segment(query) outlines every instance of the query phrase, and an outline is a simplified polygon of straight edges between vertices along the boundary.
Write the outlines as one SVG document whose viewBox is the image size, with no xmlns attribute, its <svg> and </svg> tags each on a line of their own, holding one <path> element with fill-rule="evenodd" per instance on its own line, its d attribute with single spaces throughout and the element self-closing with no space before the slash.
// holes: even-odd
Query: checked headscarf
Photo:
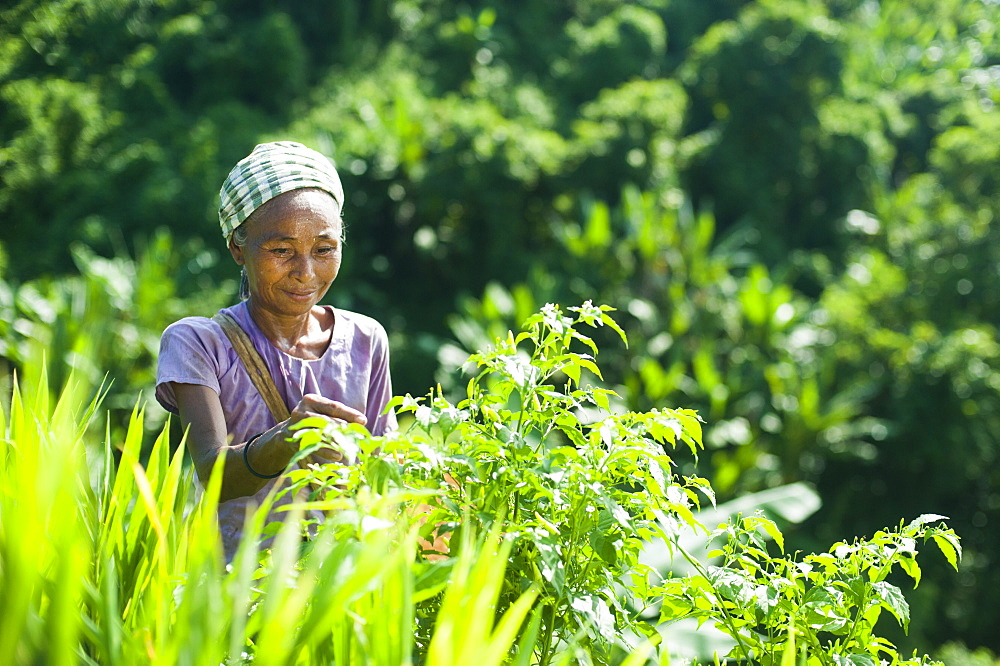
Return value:
<svg viewBox="0 0 1000 666">
<path fill-rule="evenodd" d="M 343 209 L 344 197 L 343 187 L 335 167 L 329 159 L 320 153 L 296 142 L 279 141 L 257 145 L 248 157 L 243 159 L 231 170 L 220 191 L 219 219 L 223 236 L 228 242 L 234 230 L 264 203 L 283 193 L 302 188 L 319 188 L 331 194 L 336 201 L 339 208 Z"/>
</svg>

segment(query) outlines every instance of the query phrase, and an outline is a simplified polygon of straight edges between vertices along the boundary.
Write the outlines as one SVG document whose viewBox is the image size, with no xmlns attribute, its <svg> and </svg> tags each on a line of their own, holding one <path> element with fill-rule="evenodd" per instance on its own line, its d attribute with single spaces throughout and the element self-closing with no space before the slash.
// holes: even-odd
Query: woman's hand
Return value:
<svg viewBox="0 0 1000 666">
<path fill-rule="evenodd" d="M 306 418 L 317 417 L 323 418 L 337 422 L 362 424 L 367 425 L 367 418 L 363 413 L 342 403 L 329 399 L 317 394 L 306 394 L 292 411 L 288 420 L 288 425 L 291 426 Z"/>
<path fill-rule="evenodd" d="M 329 399 L 317 394 L 306 394 L 292 411 L 286 423 L 286 428 L 290 434 L 296 424 L 304 419 L 317 417 L 340 423 L 356 423 L 362 425 L 367 425 L 367 418 L 363 413 L 342 403 Z M 332 449 L 323 448 L 316 451 L 311 457 L 317 463 L 331 462 L 339 462 L 343 460 L 342 452 Z"/>
<path fill-rule="evenodd" d="M 222 407 L 217 393 L 205 386 L 175 383 L 173 386 L 182 424 L 189 429 L 187 444 L 201 480 L 206 484 L 218 455 L 227 457 L 220 498 L 222 501 L 254 494 L 264 486 L 267 480 L 250 472 L 247 468 L 248 462 L 258 474 L 271 474 L 286 468 L 290 460 L 299 449 L 290 427 L 306 418 L 318 417 L 337 422 L 366 424 L 366 417 L 360 412 L 339 402 L 314 394 L 307 394 L 296 406 L 287 420 L 262 433 L 253 441 L 251 451 L 245 451 L 246 442 L 229 442 Z M 321 449 L 309 458 L 315 463 L 340 462 L 343 458 L 341 453 L 332 449 Z"/>
</svg>

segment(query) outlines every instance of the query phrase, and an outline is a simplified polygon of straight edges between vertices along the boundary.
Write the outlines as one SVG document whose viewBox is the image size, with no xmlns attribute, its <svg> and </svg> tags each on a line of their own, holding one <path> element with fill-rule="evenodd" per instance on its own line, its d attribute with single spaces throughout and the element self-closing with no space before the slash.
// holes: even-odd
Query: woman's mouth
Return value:
<svg viewBox="0 0 1000 666">
<path fill-rule="evenodd" d="M 314 291 L 307 291 L 303 292 L 293 291 L 286 291 L 285 293 L 293 300 L 302 302 L 307 301 L 312 299 L 314 295 Z"/>
</svg>

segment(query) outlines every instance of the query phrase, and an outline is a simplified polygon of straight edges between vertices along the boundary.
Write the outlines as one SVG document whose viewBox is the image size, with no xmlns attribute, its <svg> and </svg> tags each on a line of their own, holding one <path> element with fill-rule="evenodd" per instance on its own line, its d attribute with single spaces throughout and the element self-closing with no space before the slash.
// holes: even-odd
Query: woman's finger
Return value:
<svg viewBox="0 0 1000 666">
<path fill-rule="evenodd" d="M 344 457 L 342 452 L 336 449 L 325 448 L 321 448 L 312 453 L 313 458 L 323 462 L 334 462 L 334 463 L 343 461 Z"/>
<path fill-rule="evenodd" d="M 363 425 L 367 424 L 367 418 L 363 413 L 342 403 L 314 394 L 306 394 L 299 405 L 306 412 L 312 412 L 316 414 L 350 423 L 357 423 Z"/>
</svg>

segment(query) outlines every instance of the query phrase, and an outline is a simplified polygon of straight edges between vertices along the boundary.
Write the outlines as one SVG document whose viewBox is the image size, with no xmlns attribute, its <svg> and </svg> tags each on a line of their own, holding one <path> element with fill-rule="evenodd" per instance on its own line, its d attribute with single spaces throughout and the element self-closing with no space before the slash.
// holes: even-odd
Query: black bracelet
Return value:
<svg viewBox="0 0 1000 666">
<path fill-rule="evenodd" d="M 248 440 L 247 441 L 244 447 L 243 454 L 245 465 L 248 471 L 255 476 L 262 479 L 274 479 L 281 475 L 283 470 L 273 474 L 269 475 L 260 474 L 251 467 L 248 457 L 248 454 L 251 444 L 264 433 L 262 432 L 255 435 Z"/>
</svg>

